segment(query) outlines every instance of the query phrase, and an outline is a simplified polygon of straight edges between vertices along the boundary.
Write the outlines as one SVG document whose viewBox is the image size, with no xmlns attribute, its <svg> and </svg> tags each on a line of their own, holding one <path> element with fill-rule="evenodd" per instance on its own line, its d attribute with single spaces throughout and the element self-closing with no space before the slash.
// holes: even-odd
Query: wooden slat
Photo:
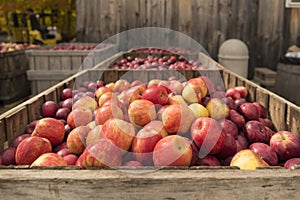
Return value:
<svg viewBox="0 0 300 200">
<path fill-rule="evenodd" d="M 30 122 L 41 118 L 42 114 L 41 112 L 41 108 L 44 102 L 44 97 L 41 95 L 39 95 L 29 100 L 28 103 L 27 107 L 28 113 L 28 119 Z"/>
<path fill-rule="evenodd" d="M 7 134 L 7 141 L 9 145 L 10 145 L 13 140 L 18 136 L 24 133 L 26 127 L 29 122 L 28 113 L 27 109 L 24 105 L 24 107 L 21 107 L 20 110 L 16 111 L 16 112 L 11 114 L 11 115 L 5 117 L 5 123 Z"/>
<path fill-rule="evenodd" d="M 260 103 L 268 110 L 269 102 L 269 98 L 270 92 L 267 90 L 263 88 L 259 87 L 257 87 L 256 90 L 256 101 Z"/>
<path fill-rule="evenodd" d="M 256 90 L 258 86 L 259 85 L 257 85 L 250 81 L 246 81 L 245 84 L 244 84 L 248 91 L 247 100 L 251 102 L 254 102 L 256 98 Z"/>
<path fill-rule="evenodd" d="M 5 126 L 5 122 L 4 119 L 1 119 L 0 122 L 0 152 L 4 149 L 4 145 L 5 141 L 7 141 Z"/>
<path fill-rule="evenodd" d="M 290 104 L 288 104 L 287 110 L 286 123 L 287 121 L 288 130 L 289 130 L 300 138 L 300 107 Z"/>
<path fill-rule="evenodd" d="M 269 104 L 269 108 L 270 118 L 273 123 L 275 127 L 278 131 L 283 130 L 285 130 L 286 126 L 286 114 L 287 110 L 286 105 L 286 100 L 274 94 L 270 94 Z"/>
<path fill-rule="evenodd" d="M 232 73 L 231 72 L 229 76 L 229 80 L 228 87 L 230 88 L 235 87 L 237 84 L 237 79 L 236 75 L 235 75 Z"/>
</svg>

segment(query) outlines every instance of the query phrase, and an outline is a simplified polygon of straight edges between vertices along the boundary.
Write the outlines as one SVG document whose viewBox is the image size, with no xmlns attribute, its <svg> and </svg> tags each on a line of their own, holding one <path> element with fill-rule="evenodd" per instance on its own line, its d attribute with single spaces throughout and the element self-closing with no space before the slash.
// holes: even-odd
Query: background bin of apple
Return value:
<svg viewBox="0 0 300 200">
<path fill-rule="evenodd" d="M 91 167 L 109 167 L 128 166 L 136 168 L 146 166 L 236 166 L 242 169 L 254 169 L 258 167 L 275 166 L 283 166 L 290 169 L 300 164 L 300 139 L 290 132 L 274 130 L 272 123 L 265 108 L 258 102 L 249 102 L 247 98 L 248 92 L 244 86 L 237 86 L 222 92 L 208 77 L 201 76 L 185 81 L 181 81 L 171 76 L 168 80 L 154 79 L 145 84 L 138 80 L 132 82 L 122 79 L 110 83 L 86 81 L 78 88 L 67 88 L 61 91 L 61 102 L 46 101 L 42 106 L 42 118 L 31 122 L 23 134 L 16 138 L 11 145 L 1 153 L 0 165 L 27 165 L 31 167 L 42 166 L 61 166 L 74 165 L 84 169 Z"/>
</svg>

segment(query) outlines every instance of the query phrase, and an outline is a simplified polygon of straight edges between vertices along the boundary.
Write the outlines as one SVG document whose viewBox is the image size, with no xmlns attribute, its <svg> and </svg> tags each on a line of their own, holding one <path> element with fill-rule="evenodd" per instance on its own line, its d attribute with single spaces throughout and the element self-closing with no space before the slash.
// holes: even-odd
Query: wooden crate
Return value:
<svg viewBox="0 0 300 200">
<path fill-rule="evenodd" d="M 28 169 L 27 165 L 18 169 L 11 167 L 0 168 L 0 191 L 6 199 L 15 199 L 19 198 L 26 199 L 38 198 L 61 199 L 87 198 L 116 199 L 128 198 L 135 199 L 187 199 L 288 199 L 297 199 L 300 194 L 298 187 L 300 180 L 299 170 L 286 170 L 280 167 L 274 167 L 264 168 L 253 171 L 245 171 L 232 167 L 217 167 L 165 168 L 151 172 L 139 171 L 129 172 L 133 169 L 121 169 L 117 170 L 93 168 L 85 170 L 80 170 L 75 167 L 55 167 Z M 5 142 L 10 143 L 14 137 L 22 133 L 29 122 L 39 118 L 41 114 L 40 107 L 47 100 L 59 101 L 61 91 L 66 87 L 72 87 L 86 80 L 94 80 L 99 78 L 107 82 L 116 80 L 127 71 L 93 69 L 79 72 L 0 116 L 0 128 L 1 132 L 0 139 L 2 149 Z M 300 136 L 300 108 L 275 94 L 224 68 L 209 58 L 202 55 L 204 59 L 212 65 L 218 66 L 218 70 L 209 73 L 220 73 L 226 88 L 242 85 L 249 89 L 249 100 L 261 102 L 266 108 L 269 116 L 278 130 L 289 130 Z M 143 73 L 150 77 L 150 71 L 141 71 L 140 74 L 131 74 L 135 79 Z M 199 72 L 190 72 L 191 77 L 199 74 Z"/>
<path fill-rule="evenodd" d="M 112 44 L 106 44 L 107 46 L 103 48 L 91 51 L 81 50 L 71 51 L 73 50 L 62 50 L 40 49 L 29 50 L 25 52 L 29 61 L 29 69 L 27 72 L 27 76 L 31 83 L 31 94 L 35 95 L 54 85 L 59 82 L 83 69 L 88 68 L 92 68 L 100 62 L 110 57 L 117 52 L 117 46 Z M 88 44 L 90 43 L 77 43 L 73 45 L 81 45 Z M 56 46 L 72 45 L 72 43 L 68 44 L 61 44 Z"/>
<path fill-rule="evenodd" d="M 0 53 L 0 103 L 9 103 L 29 95 L 30 93 L 30 86 L 26 76 L 26 70 L 28 70 L 28 62 L 26 58 L 24 50 L 18 50 L 16 51 Z"/>
<path fill-rule="evenodd" d="M 268 68 L 260 67 L 262 68 L 255 68 L 254 71 L 254 81 L 259 83 L 262 86 L 270 90 L 274 91 L 275 84 L 276 78 L 276 72 Z"/>
</svg>

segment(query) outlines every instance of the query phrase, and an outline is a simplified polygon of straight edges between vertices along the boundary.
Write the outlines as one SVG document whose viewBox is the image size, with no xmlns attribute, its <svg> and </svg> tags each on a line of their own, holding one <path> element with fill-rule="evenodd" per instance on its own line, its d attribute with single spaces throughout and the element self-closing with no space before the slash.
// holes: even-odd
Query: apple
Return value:
<svg viewBox="0 0 300 200">
<path fill-rule="evenodd" d="M 194 121 L 195 117 L 193 113 L 188 106 L 186 106 L 182 104 L 173 104 L 175 105 L 171 105 L 166 108 L 165 109 L 162 114 L 162 122 L 165 129 L 166 129 L 169 134 L 187 134 L 189 130 L 191 125 Z"/>
<path fill-rule="evenodd" d="M 220 121 L 220 123 L 224 132 L 227 134 L 233 135 L 232 136 L 233 138 L 237 138 L 238 134 L 238 128 L 235 123 L 228 119 L 223 119 L 225 120 Z"/>
<path fill-rule="evenodd" d="M 77 108 L 73 110 L 69 113 L 69 114 L 67 118 L 67 123 L 72 129 L 81 126 L 85 126 L 93 120 L 93 114 L 91 110 L 86 108 Z"/>
<path fill-rule="evenodd" d="M 287 131 L 279 131 L 272 136 L 270 140 L 270 147 L 277 153 L 279 161 L 285 161 L 293 157 L 299 156 L 300 152 L 300 139 L 295 135 L 291 132 Z"/>
<path fill-rule="evenodd" d="M 33 136 L 25 138 L 21 141 L 16 150 L 15 156 L 16 164 L 19 165 L 30 165 L 41 155 L 52 151 L 52 146 L 49 140 L 45 138 Z"/>
<path fill-rule="evenodd" d="M 121 92 L 125 90 L 128 90 L 131 86 L 131 85 L 127 80 L 123 79 L 120 79 L 116 81 L 114 87 L 114 92 Z"/>
<path fill-rule="evenodd" d="M 53 101 L 45 101 L 47 102 L 43 103 L 42 108 L 42 116 L 45 117 L 55 117 L 55 115 L 58 109 L 59 108 L 57 103 Z"/>
<path fill-rule="evenodd" d="M 72 111 L 78 108 L 82 109 L 83 110 L 88 109 L 92 112 L 96 109 L 98 104 L 97 105 L 97 101 L 93 98 L 89 96 L 84 96 L 82 97 L 74 103 L 72 107 Z"/>
<path fill-rule="evenodd" d="M 90 130 L 87 126 L 81 126 L 74 128 L 69 134 L 67 140 L 67 147 L 71 153 L 78 155 L 80 155 L 84 150 L 86 146 L 86 142 L 85 141 L 88 134 Z"/>
<path fill-rule="evenodd" d="M 77 161 L 79 163 L 80 167 L 84 169 L 88 167 L 102 167 L 106 166 L 109 167 L 113 167 L 120 166 L 122 163 L 122 153 L 121 149 L 114 145 L 111 140 L 105 139 L 100 139 L 91 145 L 87 147 L 83 153 L 80 156 Z"/>
<path fill-rule="evenodd" d="M 209 117 L 209 113 L 207 109 L 202 105 L 198 103 L 193 103 L 189 105 L 190 110 L 192 111 L 195 117 L 196 118 L 205 117 Z"/>
<path fill-rule="evenodd" d="M 235 110 L 231 109 L 229 112 L 229 118 L 232 122 L 236 123 L 235 124 L 239 129 L 244 127 L 245 125 L 245 118 Z"/>
<path fill-rule="evenodd" d="M 213 98 L 207 103 L 206 108 L 208 110 L 210 117 L 215 119 L 218 120 L 223 119 L 229 117 L 229 112 L 230 110 L 226 103 L 224 103 L 221 99 L 217 98 Z"/>
<path fill-rule="evenodd" d="M 115 83 L 113 82 L 111 82 L 107 84 L 104 86 L 112 90 L 113 91 L 114 91 Z"/>
<path fill-rule="evenodd" d="M 227 106 L 231 109 L 237 110 L 236 109 L 236 105 L 234 100 L 230 97 L 224 97 L 226 98 L 222 98 L 222 101 L 226 103 Z"/>
<path fill-rule="evenodd" d="M 73 96 L 73 90 L 70 88 L 66 88 L 62 90 L 61 95 L 61 100 L 65 100 L 69 98 L 72 98 Z"/>
<path fill-rule="evenodd" d="M 71 166 L 69 165 L 75 165 L 76 162 L 78 158 L 76 155 L 72 154 L 69 154 L 65 156 L 62 158 L 66 161 L 67 165 Z"/>
<path fill-rule="evenodd" d="M 132 87 L 124 92 L 124 96 L 123 103 L 126 105 L 128 105 L 132 103 L 133 101 L 142 99 L 142 95 L 145 91 L 146 89 L 145 85 L 140 85 Z"/>
<path fill-rule="evenodd" d="M 188 81 L 183 90 L 182 93 L 183 98 L 189 103 L 199 103 L 203 97 L 205 97 L 207 93 L 207 87 L 205 83 L 202 78 L 198 77 L 199 78 L 193 78 Z"/>
<path fill-rule="evenodd" d="M 136 135 L 132 143 L 131 150 L 135 159 L 144 165 L 153 165 L 153 161 L 152 159 L 153 155 L 152 153 L 154 149 L 155 146 L 159 140 L 163 138 L 161 134 L 157 130 L 149 128 L 142 128 Z"/>
<path fill-rule="evenodd" d="M 55 146 L 59 144 L 63 141 L 65 132 L 65 128 L 63 123 L 60 121 L 56 119 L 52 118 L 43 118 L 39 120 L 33 132 L 32 131 L 32 136 L 37 136 L 41 137 L 46 138 L 50 141 L 53 146 Z"/>
<path fill-rule="evenodd" d="M 245 99 L 247 97 L 248 93 L 248 89 L 246 87 L 242 86 L 237 86 L 236 85 L 235 90 L 240 93 L 242 99 L 243 97 Z"/>
<path fill-rule="evenodd" d="M 267 118 L 259 118 L 259 120 L 257 121 L 259 121 L 269 128 L 273 130 L 274 126 L 273 128 L 273 124 L 271 120 Z"/>
<path fill-rule="evenodd" d="M 247 102 L 246 99 L 242 98 L 238 99 L 237 99 L 233 102 L 235 102 L 235 106 L 238 111 L 239 108 L 241 104 L 242 106 L 242 104 Z"/>
<path fill-rule="evenodd" d="M 128 115 L 131 122 L 132 123 L 137 126 L 143 126 L 145 125 L 156 118 L 156 112 L 155 105 L 150 101 L 142 99 L 138 100 L 136 100 L 131 103 L 128 108 Z"/>
<path fill-rule="evenodd" d="M 39 120 L 33 120 L 35 121 L 31 121 L 27 126 L 25 132 L 25 134 L 30 134 L 31 135 L 35 127 Z"/>
<path fill-rule="evenodd" d="M 251 120 L 246 123 L 244 128 L 244 132 L 247 139 L 250 143 L 259 142 L 265 143 L 269 143 L 270 140 L 274 133 L 272 130 L 265 126 L 260 122 L 255 120 Z"/>
<path fill-rule="evenodd" d="M 186 106 L 188 106 L 188 105 L 187 103 L 181 95 L 172 95 L 170 96 L 169 96 L 167 104 L 171 105 L 178 104 L 182 104 Z"/>
<path fill-rule="evenodd" d="M 14 147 L 9 147 L 5 149 L 1 152 L 0 158 L 1 156 L 2 160 L 2 165 L 15 165 L 16 163 L 15 158 L 16 148 Z"/>
<path fill-rule="evenodd" d="M 71 98 L 67 98 L 69 99 L 66 99 L 62 102 L 61 107 L 65 108 L 69 108 L 71 111 L 73 103 L 73 99 Z"/>
<path fill-rule="evenodd" d="M 65 142 L 63 142 L 53 148 L 53 152 L 57 153 L 59 151 L 63 149 L 67 149 L 68 147 L 67 148 L 67 143 Z"/>
<path fill-rule="evenodd" d="M 181 95 L 184 87 L 183 86 L 181 82 L 177 80 L 170 80 L 168 86 L 168 87 L 173 94 L 177 95 Z"/>
<path fill-rule="evenodd" d="M 154 86 L 158 86 L 159 84 L 162 80 L 160 79 L 152 79 L 148 82 L 147 87 L 148 88 Z"/>
<path fill-rule="evenodd" d="M 55 153 L 45 153 L 40 156 L 32 163 L 30 167 L 41 166 L 67 166 L 67 165 L 66 161 L 62 157 Z"/>
<path fill-rule="evenodd" d="M 95 142 L 96 141 L 100 139 L 104 138 L 104 136 L 102 132 L 102 125 L 98 125 L 96 126 L 88 132 L 87 136 L 86 137 L 86 146 L 88 146 Z"/>
<path fill-rule="evenodd" d="M 198 78 L 200 78 L 204 81 L 206 86 L 207 86 L 207 94 L 211 94 L 215 92 L 216 90 L 215 86 L 211 79 L 209 77 L 205 76 L 201 76 Z"/>
<path fill-rule="evenodd" d="M 162 114 L 165 109 L 169 106 L 171 105 L 165 105 L 161 107 L 160 107 L 157 112 L 157 119 L 161 121 L 162 121 Z"/>
<path fill-rule="evenodd" d="M 264 143 L 258 142 L 251 144 L 248 148 L 258 154 L 261 158 L 271 166 L 275 166 L 278 165 L 278 158 L 276 152 L 268 145 Z"/>
<path fill-rule="evenodd" d="M 156 120 L 154 120 L 150 122 L 143 127 L 143 129 L 151 131 L 155 131 L 160 134 L 161 134 L 162 137 L 166 137 L 168 134 L 167 130 L 164 127 L 162 121 Z"/>
<path fill-rule="evenodd" d="M 284 163 L 284 168 L 289 169 L 294 169 L 296 167 L 300 166 L 300 158 L 292 158 L 288 160 Z"/>
<path fill-rule="evenodd" d="M 190 165 L 192 158 L 192 149 L 190 144 L 188 140 L 187 141 L 184 137 L 177 135 L 171 135 L 165 137 L 158 141 L 154 148 L 153 153 L 153 160 L 154 166 L 190 166 Z"/>
<path fill-rule="evenodd" d="M 254 104 L 257 108 L 259 113 L 259 117 L 261 118 L 265 118 L 266 116 L 266 109 L 265 108 L 261 103 L 257 102 L 253 102 L 253 106 Z"/>
<path fill-rule="evenodd" d="M 118 106 L 108 105 L 106 106 L 102 106 L 102 107 L 97 109 L 96 111 L 95 118 L 95 124 L 98 125 L 103 125 L 106 121 L 110 119 L 115 118 L 119 119 L 124 120 L 124 116 L 123 112 Z"/>
<path fill-rule="evenodd" d="M 148 87 L 142 95 L 142 99 L 150 101 L 154 104 L 165 105 L 168 101 L 168 94 L 165 88 L 161 86 L 150 86 L 152 87 Z"/>
<path fill-rule="evenodd" d="M 67 117 L 71 111 L 69 108 L 59 108 L 56 113 L 55 116 L 56 119 L 62 119 L 67 120 Z"/>
<path fill-rule="evenodd" d="M 212 155 L 208 155 L 198 160 L 197 165 L 200 166 L 221 166 L 221 165 L 220 161 L 214 156 Z"/>
<path fill-rule="evenodd" d="M 110 119 L 107 121 L 105 123 L 102 127 L 102 131 L 105 137 L 113 142 L 116 146 L 125 151 L 128 151 L 130 148 L 133 140 L 136 134 L 135 128 L 132 124 L 127 122 L 123 120 L 117 119 L 113 118 L 115 119 Z"/>
<path fill-rule="evenodd" d="M 237 152 L 241 151 L 239 150 L 247 149 L 249 147 L 249 143 L 245 137 L 246 136 L 240 135 L 238 135 L 236 140 L 237 148 Z"/>
<path fill-rule="evenodd" d="M 28 133 L 24 134 L 23 134 L 19 136 L 14 139 L 11 145 L 11 147 L 17 148 L 17 147 L 22 140 L 26 138 L 31 136 L 31 134 L 26 134 Z"/>
<path fill-rule="evenodd" d="M 234 100 L 239 99 L 241 98 L 241 94 L 237 91 L 235 87 L 231 88 L 229 88 L 226 92 L 226 97 L 230 97 Z"/>
<path fill-rule="evenodd" d="M 68 148 L 62 148 L 64 149 L 60 149 L 60 150 L 56 152 L 59 156 L 63 157 L 69 154 L 71 154 L 71 153 Z"/>
<path fill-rule="evenodd" d="M 109 92 L 113 92 L 113 90 L 107 87 L 103 86 L 101 87 L 99 87 L 95 92 L 95 96 L 98 100 L 104 93 Z"/>
<path fill-rule="evenodd" d="M 248 121 L 253 120 L 258 120 L 260 116 L 259 111 L 255 105 L 252 103 L 247 102 L 243 103 L 243 104 L 239 106 L 239 110 L 240 112 Z"/>
<path fill-rule="evenodd" d="M 229 157 L 234 156 L 237 152 L 237 146 L 235 138 L 230 134 L 226 134 L 226 139 L 223 147 L 217 155 L 216 153 L 217 158 L 221 159 L 225 159 Z"/>
<path fill-rule="evenodd" d="M 226 159 L 220 160 L 220 162 L 222 166 L 230 166 L 230 164 L 232 160 L 233 156 L 229 156 L 231 157 L 227 157 Z"/>
<path fill-rule="evenodd" d="M 130 88 L 133 87 L 141 85 L 145 85 L 139 80 L 136 80 L 132 82 L 130 86 Z"/>
<path fill-rule="evenodd" d="M 203 118 L 199 118 L 195 120 L 191 126 L 190 131 L 191 136 L 193 140 L 197 145 L 199 148 L 199 155 L 201 154 L 200 158 L 201 158 L 209 154 L 215 154 L 219 153 L 224 146 L 226 139 L 226 135 L 221 126 L 219 122 L 212 118 L 204 117 Z"/>
<path fill-rule="evenodd" d="M 143 164 L 137 161 L 133 160 L 131 160 L 133 161 L 128 161 L 123 164 L 123 166 L 132 167 L 136 168 L 144 166 L 142 165 Z"/>
<path fill-rule="evenodd" d="M 231 161 L 230 166 L 236 166 L 240 168 L 242 170 L 256 170 L 258 166 L 259 167 L 265 167 L 269 166 L 258 154 L 253 151 L 249 149 L 245 149 L 240 151 L 234 155 Z"/>
</svg>

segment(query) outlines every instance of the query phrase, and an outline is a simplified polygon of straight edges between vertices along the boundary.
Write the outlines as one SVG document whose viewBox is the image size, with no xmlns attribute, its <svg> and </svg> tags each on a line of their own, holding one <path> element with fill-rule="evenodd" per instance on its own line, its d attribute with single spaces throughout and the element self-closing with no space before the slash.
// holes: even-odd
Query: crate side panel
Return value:
<svg viewBox="0 0 300 200">
<path fill-rule="evenodd" d="M 5 121 L 4 119 L 0 119 L 0 152 L 4 149 L 4 145 L 5 141 L 7 141 L 5 126 Z"/>
<path fill-rule="evenodd" d="M 286 126 L 286 105 L 286 101 L 280 97 L 274 94 L 272 94 L 270 95 L 269 104 L 269 108 L 270 118 L 274 125 L 276 129 L 276 130 L 280 131 L 281 130 L 285 130 Z"/>
</svg>

